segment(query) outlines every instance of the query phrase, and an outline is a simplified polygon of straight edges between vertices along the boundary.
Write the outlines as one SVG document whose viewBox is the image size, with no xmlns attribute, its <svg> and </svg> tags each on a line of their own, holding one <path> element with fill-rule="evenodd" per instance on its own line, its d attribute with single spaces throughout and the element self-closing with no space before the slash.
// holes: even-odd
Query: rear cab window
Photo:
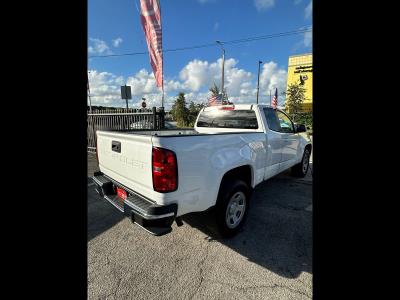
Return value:
<svg viewBox="0 0 400 300">
<path fill-rule="evenodd" d="M 197 122 L 197 127 L 225 128 L 251 129 L 257 129 L 259 128 L 255 111 L 253 110 L 239 110 L 241 109 L 233 110 L 226 110 L 214 109 L 216 110 L 202 111 Z"/>
</svg>

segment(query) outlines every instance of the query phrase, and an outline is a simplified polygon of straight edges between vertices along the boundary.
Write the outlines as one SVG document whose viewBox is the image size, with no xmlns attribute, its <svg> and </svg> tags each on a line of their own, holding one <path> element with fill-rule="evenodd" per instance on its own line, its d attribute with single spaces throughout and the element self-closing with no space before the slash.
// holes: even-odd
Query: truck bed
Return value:
<svg viewBox="0 0 400 300">
<path fill-rule="evenodd" d="M 133 131 L 135 130 L 127 131 L 126 131 L 122 133 L 129 134 L 141 135 L 160 136 L 169 136 L 190 135 L 195 135 L 202 134 L 193 129 L 168 129 L 166 130 L 147 130 Z"/>
<path fill-rule="evenodd" d="M 218 128 L 211 128 L 215 131 L 200 132 L 194 129 L 176 129 L 154 130 L 114 130 L 109 132 L 124 134 L 144 136 L 150 136 L 152 137 L 157 136 L 168 137 L 191 136 L 217 135 L 235 134 L 258 133 L 253 130 L 243 130 L 231 129 L 231 131 L 226 129 L 218 130 Z"/>
</svg>

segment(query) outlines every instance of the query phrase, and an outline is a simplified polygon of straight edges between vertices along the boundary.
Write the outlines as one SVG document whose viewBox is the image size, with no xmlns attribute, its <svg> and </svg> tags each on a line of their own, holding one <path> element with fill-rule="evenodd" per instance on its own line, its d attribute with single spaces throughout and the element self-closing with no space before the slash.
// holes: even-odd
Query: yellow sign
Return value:
<svg viewBox="0 0 400 300">
<path fill-rule="evenodd" d="M 312 112 L 312 75 L 313 71 L 312 62 L 312 54 L 303 54 L 301 55 L 295 55 L 289 57 L 287 78 L 287 87 L 291 84 L 299 84 L 305 88 L 305 99 L 302 105 L 302 112 Z"/>
</svg>

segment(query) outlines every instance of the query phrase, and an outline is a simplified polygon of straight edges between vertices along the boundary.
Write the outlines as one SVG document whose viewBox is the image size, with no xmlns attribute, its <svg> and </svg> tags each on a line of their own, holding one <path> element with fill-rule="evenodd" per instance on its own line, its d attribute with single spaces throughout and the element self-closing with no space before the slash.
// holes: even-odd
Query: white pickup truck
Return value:
<svg viewBox="0 0 400 300">
<path fill-rule="evenodd" d="M 170 233 L 172 224 L 175 220 L 178 226 L 182 225 L 181 216 L 189 213 L 215 209 L 216 223 L 222 236 L 229 237 L 235 235 L 243 224 L 247 214 L 252 191 L 256 185 L 289 168 L 295 176 L 305 176 L 308 170 L 312 145 L 303 125 L 294 124 L 283 111 L 265 105 L 234 105 L 205 107 L 198 115 L 194 129 L 128 131 L 124 132 L 108 131 L 97 131 L 97 156 L 100 172 L 96 172 L 93 177 L 97 192 L 137 224 L 154 235 Z"/>
</svg>

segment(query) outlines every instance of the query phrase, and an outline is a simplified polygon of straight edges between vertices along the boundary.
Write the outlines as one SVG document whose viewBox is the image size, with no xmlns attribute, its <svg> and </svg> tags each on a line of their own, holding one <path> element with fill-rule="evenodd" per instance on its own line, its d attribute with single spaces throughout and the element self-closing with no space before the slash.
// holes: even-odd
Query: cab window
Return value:
<svg viewBox="0 0 400 300">
<path fill-rule="evenodd" d="M 280 126 L 278 118 L 275 111 L 271 108 L 263 108 L 267 123 L 269 129 L 275 131 L 280 132 Z"/>
<path fill-rule="evenodd" d="M 275 110 L 272 108 L 263 108 L 267 123 L 269 129 L 273 131 L 285 133 L 294 133 L 294 129 L 293 124 L 289 118 L 282 112 Z"/>
<path fill-rule="evenodd" d="M 282 112 L 278 111 L 276 113 L 279 120 L 280 130 L 280 132 L 287 133 L 294 133 L 294 129 L 293 124 L 287 115 Z"/>
</svg>

